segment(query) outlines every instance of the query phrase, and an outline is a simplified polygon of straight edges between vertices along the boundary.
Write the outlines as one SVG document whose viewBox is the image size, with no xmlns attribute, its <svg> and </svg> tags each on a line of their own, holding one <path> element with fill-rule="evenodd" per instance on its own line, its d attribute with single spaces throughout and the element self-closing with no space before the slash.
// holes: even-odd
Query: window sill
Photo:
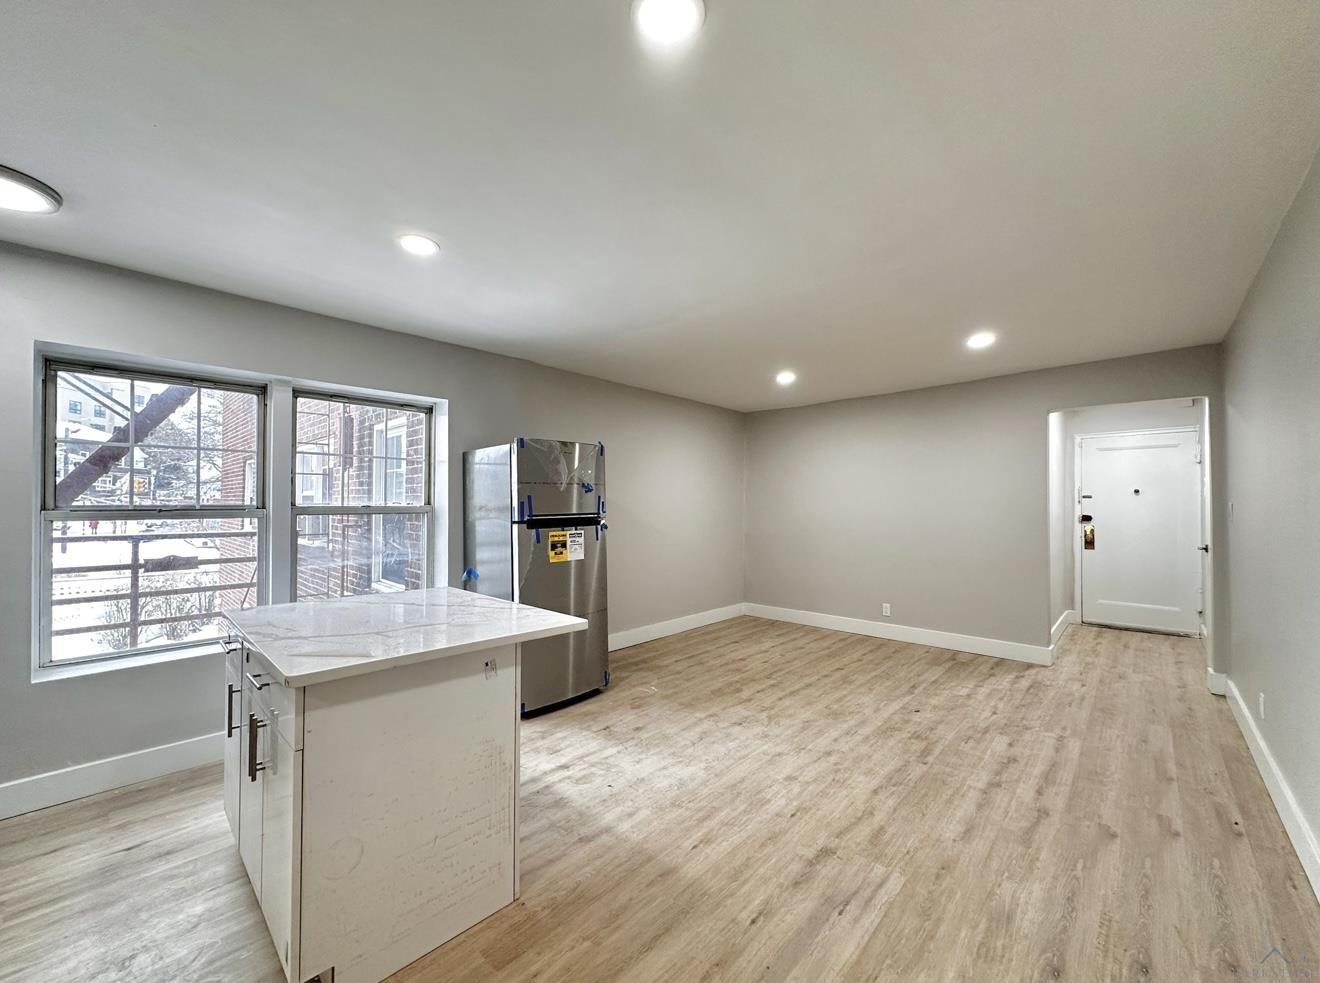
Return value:
<svg viewBox="0 0 1320 983">
<path fill-rule="evenodd" d="M 151 653 L 94 661 L 33 667 L 32 682 L 37 683 L 90 676 L 130 669 L 214 656 L 223 656 L 223 651 L 217 639 L 193 646 L 159 653 Z"/>
</svg>

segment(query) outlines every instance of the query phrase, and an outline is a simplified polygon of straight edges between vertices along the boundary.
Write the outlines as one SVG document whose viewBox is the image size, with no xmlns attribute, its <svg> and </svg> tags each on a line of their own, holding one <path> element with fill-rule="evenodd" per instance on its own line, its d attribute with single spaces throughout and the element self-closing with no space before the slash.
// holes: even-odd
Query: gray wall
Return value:
<svg viewBox="0 0 1320 983">
<path fill-rule="evenodd" d="M 1230 676 L 1251 712 L 1312 829 L 1320 831 L 1320 552 L 1316 543 L 1320 512 L 1320 168 L 1313 166 L 1224 345 L 1227 416 L 1227 498 L 1235 507 L 1228 528 L 1233 570 L 1229 587 L 1232 648 Z M 1263 721 L 1257 714 L 1259 693 L 1265 693 L 1266 711 Z"/>
<path fill-rule="evenodd" d="M 488 354 L 55 256 L 0 246 L 0 415 L 9 424 L 0 431 L 0 459 L 9 463 L 0 498 L 0 686 L 0 782 L 214 732 L 221 726 L 223 683 L 219 660 L 191 660 L 31 684 L 31 548 L 37 484 L 33 457 L 34 343 L 40 340 L 327 382 L 442 397 L 450 400 L 450 578 L 456 584 L 461 567 L 461 450 L 525 435 L 604 441 L 609 449 L 611 630 L 618 631 L 738 602 L 743 598 L 742 504 L 744 418 L 739 414 Z"/>
<path fill-rule="evenodd" d="M 1049 645 L 1051 594 L 1047 465 L 1049 412 L 1070 407 L 1202 395 L 1220 404 L 1219 347 L 1206 346 L 890 395 L 751 414 L 748 421 L 747 601 L 882 622 L 881 603 L 892 603 L 892 623 L 1037 645 Z"/>
</svg>

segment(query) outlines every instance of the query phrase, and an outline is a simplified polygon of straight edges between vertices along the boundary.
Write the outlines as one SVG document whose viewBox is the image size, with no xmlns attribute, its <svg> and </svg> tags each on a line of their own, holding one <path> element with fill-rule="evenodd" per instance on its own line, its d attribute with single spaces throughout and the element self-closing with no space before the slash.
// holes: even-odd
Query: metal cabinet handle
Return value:
<svg viewBox="0 0 1320 983">
<path fill-rule="evenodd" d="M 234 721 L 233 704 L 233 697 L 241 692 L 240 689 L 235 687 L 231 684 L 227 683 L 226 718 L 226 738 L 232 737 L 235 732 L 236 728 Z"/>
<path fill-rule="evenodd" d="M 254 674 L 249 672 L 244 674 L 247 679 L 255 688 L 259 690 L 271 684 L 269 682 L 263 683 L 259 682 L 257 677 L 266 674 L 260 673 Z"/>
<path fill-rule="evenodd" d="M 255 713 L 249 713 L 248 752 L 248 776 L 250 781 L 256 783 L 257 771 L 262 771 L 266 769 L 265 763 L 257 764 L 258 733 L 260 728 L 267 726 L 265 721 L 259 719 Z"/>
</svg>

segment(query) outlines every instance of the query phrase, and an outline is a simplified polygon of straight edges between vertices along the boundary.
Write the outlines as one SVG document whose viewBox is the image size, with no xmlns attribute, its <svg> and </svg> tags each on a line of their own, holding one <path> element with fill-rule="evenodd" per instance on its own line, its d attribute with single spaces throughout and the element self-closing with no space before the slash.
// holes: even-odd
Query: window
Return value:
<svg viewBox="0 0 1320 983">
<path fill-rule="evenodd" d="M 427 408 L 372 402 L 352 402 L 323 394 L 295 393 L 295 462 L 293 511 L 296 530 L 294 565 L 295 600 L 420 588 L 427 585 L 428 551 L 431 537 L 430 456 L 431 411 Z"/>
<path fill-rule="evenodd" d="M 445 412 L 443 401 L 427 404 L 298 390 L 286 382 L 247 376 L 243 383 L 200 368 L 185 375 L 88 363 L 51 355 L 41 367 L 43 464 L 39 501 L 40 546 L 34 559 L 38 613 L 35 649 L 40 668 L 175 652 L 210 651 L 224 630 L 223 612 L 272 602 L 422 588 L 436 581 L 435 553 L 443 548 L 443 528 L 434 522 L 434 473 L 446 445 L 434 421 Z M 286 460 L 284 475 L 271 475 L 265 443 L 267 433 L 286 435 L 278 459 Z M 289 522 L 290 535 L 267 536 L 271 515 Z"/>
<path fill-rule="evenodd" d="M 260 485 L 254 478 L 262 469 L 263 390 L 213 381 L 139 374 L 92 366 L 48 362 L 45 371 L 44 472 L 41 516 L 41 665 L 55 665 L 191 647 L 220 635 L 222 611 L 255 606 L 263 590 L 261 554 L 266 518 Z M 57 419 L 56 406 L 81 414 L 84 401 L 92 403 L 92 416 L 108 421 L 94 429 Z"/>
</svg>

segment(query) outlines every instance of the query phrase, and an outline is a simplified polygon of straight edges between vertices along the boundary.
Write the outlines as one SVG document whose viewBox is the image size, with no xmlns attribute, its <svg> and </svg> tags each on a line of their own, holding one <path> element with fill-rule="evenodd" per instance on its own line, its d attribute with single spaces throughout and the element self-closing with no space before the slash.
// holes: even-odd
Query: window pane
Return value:
<svg viewBox="0 0 1320 983">
<path fill-rule="evenodd" d="M 296 599 L 335 597 L 403 589 L 418 589 L 425 586 L 427 513 L 395 513 L 391 514 L 335 514 L 297 517 Z"/>
<path fill-rule="evenodd" d="M 135 382 L 135 389 L 145 392 L 149 398 L 135 419 L 134 436 L 137 444 L 193 448 L 198 447 L 198 391 L 193 387 L 150 382 Z"/>
<path fill-rule="evenodd" d="M 161 505 L 195 505 L 197 501 L 197 452 L 192 449 L 159 448 L 143 446 L 137 448 L 133 456 L 132 501 L 135 506 L 146 507 Z"/>
<path fill-rule="evenodd" d="M 202 447 L 255 452 L 258 438 L 258 400 L 256 394 L 223 390 L 201 389 Z"/>
<path fill-rule="evenodd" d="M 342 454 L 341 442 L 345 404 L 306 397 L 298 397 L 296 401 L 296 432 L 298 445 L 314 445 L 321 453 Z"/>
<path fill-rule="evenodd" d="M 342 458 L 322 453 L 302 451 L 296 454 L 295 462 L 294 505 L 343 505 L 341 480 L 345 472 Z"/>
<path fill-rule="evenodd" d="M 51 524 L 51 660 L 55 662 L 139 651 L 220 637 L 224 631 L 219 614 L 257 604 L 257 527 L 254 519 L 171 518 L 147 520 L 92 520 Z"/>
<path fill-rule="evenodd" d="M 56 376 L 55 419 L 52 423 L 51 434 L 58 438 L 106 440 L 116 429 L 127 425 L 129 416 L 130 388 L 129 380 L 87 372 L 61 371 Z M 127 443 L 128 436 L 125 432 L 119 439 Z"/>
<path fill-rule="evenodd" d="M 258 504 L 259 489 L 256 482 L 256 451 L 202 449 L 201 453 L 201 502 L 205 505 L 235 505 L 254 506 Z"/>
<path fill-rule="evenodd" d="M 75 440 L 56 440 L 54 466 L 58 507 L 80 506 L 101 507 L 127 506 L 129 502 L 130 460 L 128 445 Z"/>
</svg>

